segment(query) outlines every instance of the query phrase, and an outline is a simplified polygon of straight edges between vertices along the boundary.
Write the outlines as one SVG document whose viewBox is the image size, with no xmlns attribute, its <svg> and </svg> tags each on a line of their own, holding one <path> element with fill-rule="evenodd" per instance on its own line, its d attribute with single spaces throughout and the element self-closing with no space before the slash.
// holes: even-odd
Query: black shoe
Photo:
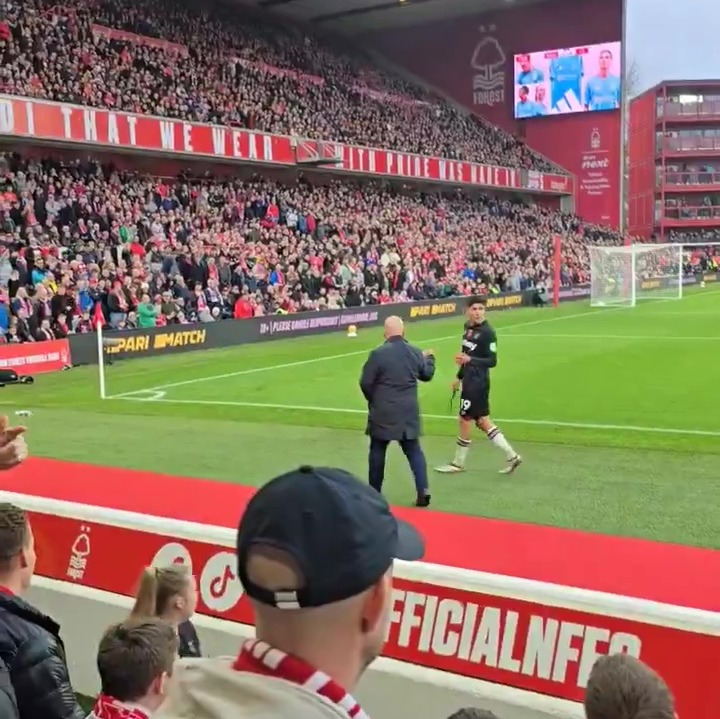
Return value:
<svg viewBox="0 0 720 719">
<path fill-rule="evenodd" d="M 418 495 L 416 499 L 415 506 L 420 507 L 428 507 L 431 502 L 431 494 L 425 494 L 423 495 Z"/>
</svg>

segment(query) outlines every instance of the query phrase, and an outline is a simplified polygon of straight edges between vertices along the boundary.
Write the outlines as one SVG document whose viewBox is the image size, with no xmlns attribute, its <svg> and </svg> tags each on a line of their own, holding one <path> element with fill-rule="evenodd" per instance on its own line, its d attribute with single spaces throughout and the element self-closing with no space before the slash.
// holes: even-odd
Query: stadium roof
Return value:
<svg viewBox="0 0 720 719">
<path fill-rule="evenodd" d="M 244 0 L 246 2 L 279 15 L 322 26 L 328 29 L 347 34 L 356 34 L 376 30 L 425 23 L 443 18 L 473 14 L 537 2 L 540 0 Z"/>
</svg>

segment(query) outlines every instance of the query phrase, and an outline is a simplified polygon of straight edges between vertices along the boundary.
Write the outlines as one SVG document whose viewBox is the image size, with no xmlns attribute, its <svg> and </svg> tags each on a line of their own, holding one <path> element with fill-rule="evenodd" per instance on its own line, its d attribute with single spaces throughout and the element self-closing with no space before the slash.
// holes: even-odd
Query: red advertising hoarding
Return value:
<svg viewBox="0 0 720 719">
<path fill-rule="evenodd" d="M 720 637 L 586 611 L 581 611 L 418 581 L 397 578 L 394 582 L 392 621 L 384 655 L 402 661 L 581 702 L 591 667 L 598 656 L 621 651 L 640 657 L 663 675 L 677 696 L 680 715 L 701 719 L 715 719 L 720 699 L 720 685 L 716 680 L 719 668 Z M 181 563 L 190 567 L 198 582 L 198 612 L 246 624 L 253 624 L 251 608 L 237 577 L 235 551 L 224 546 L 35 512 L 30 514 L 38 550 L 37 575 L 126 595 L 133 595 L 143 567 Z M 692 657 L 692 661 L 679 661 L 680 657 Z"/>
<path fill-rule="evenodd" d="M 337 161 L 324 169 L 423 181 L 445 182 L 455 185 L 469 185 L 508 190 L 526 190 L 566 195 L 573 191 L 572 177 L 550 173 L 532 173 L 532 187 L 521 170 L 460 160 L 450 160 L 380 149 L 352 146 L 341 143 L 299 139 L 255 131 L 120 112 L 0 95 L 0 135 L 29 138 L 65 145 L 80 144 L 120 150 L 130 150 L 215 160 L 287 166 L 296 166 L 318 158 Z"/>
<path fill-rule="evenodd" d="M 61 339 L 47 341 L 0 345 L 0 370 L 14 370 L 20 375 L 30 375 L 58 371 L 72 365 L 69 343 L 67 339 Z"/>
<path fill-rule="evenodd" d="M 362 36 L 362 42 L 375 48 L 391 60 L 449 95 L 485 119 L 524 139 L 528 145 L 577 176 L 576 211 L 588 221 L 615 226 L 620 223 L 621 113 L 615 110 L 515 119 L 515 55 L 563 48 L 618 42 L 622 36 L 623 0 L 552 0 L 500 11 L 439 21 L 431 24 L 373 32 Z"/>
</svg>

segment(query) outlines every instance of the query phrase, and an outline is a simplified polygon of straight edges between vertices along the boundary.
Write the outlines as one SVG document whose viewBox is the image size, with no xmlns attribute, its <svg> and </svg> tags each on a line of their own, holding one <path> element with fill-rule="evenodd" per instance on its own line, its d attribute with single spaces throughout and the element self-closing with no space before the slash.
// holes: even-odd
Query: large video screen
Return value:
<svg viewBox="0 0 720 719">
<path fill-rule="evenodd" d="M 614 110 L 619 108 L 622 96 L 621 85 L 621 42 L 610 42 L 601 44 L 520 54 L 514 56 L 514 114 L 517 119 L 577 113 Z"/>
</svg>

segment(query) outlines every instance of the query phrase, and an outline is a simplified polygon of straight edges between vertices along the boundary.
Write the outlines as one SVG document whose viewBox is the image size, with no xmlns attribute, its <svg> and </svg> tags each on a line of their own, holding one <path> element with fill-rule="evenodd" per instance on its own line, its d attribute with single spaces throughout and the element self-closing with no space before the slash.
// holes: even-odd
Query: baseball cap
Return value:
<svg viewBox="0 0 720 719">
<path fill-rule="evenodd" d="M 424 539 L 413 526 L 394 517 L 387 502 L 381 494 L 348 472 L 337 468 L 304 466 L 277 477 L 262 487 L 249 502 L 240 521 L 237 540 L 238 575 L 246 594 L 258 602 L 284 609 L 318 607 L 358 595 L 376 583 L 395 559 L 414 561 L 424 556 Z M 254 548 L 267 547 L 287 553 L 297 565 L 302 577 L 302 587 L 285 590 L 269 589 L 256 584 L 248 578 L 247 565 Z"/>
</svg>

